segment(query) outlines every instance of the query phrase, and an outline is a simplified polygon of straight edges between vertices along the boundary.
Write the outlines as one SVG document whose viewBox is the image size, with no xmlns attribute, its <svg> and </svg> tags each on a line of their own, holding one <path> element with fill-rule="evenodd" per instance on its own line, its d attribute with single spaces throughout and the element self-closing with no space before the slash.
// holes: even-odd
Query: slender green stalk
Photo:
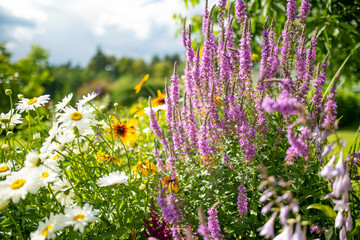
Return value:
<svg viewBox="0 0 360 240">
<path fill-rule="evenodd" d="M 25 240 L 22 234 L 22 232 L 20 228 L 20 227 L 12 216 L 11 213 L 10 213 L 6 210 L 5 212 L 7 215 L 11 220 L 15 226 L 18 232 L 21 239 Z"/>
</svg>

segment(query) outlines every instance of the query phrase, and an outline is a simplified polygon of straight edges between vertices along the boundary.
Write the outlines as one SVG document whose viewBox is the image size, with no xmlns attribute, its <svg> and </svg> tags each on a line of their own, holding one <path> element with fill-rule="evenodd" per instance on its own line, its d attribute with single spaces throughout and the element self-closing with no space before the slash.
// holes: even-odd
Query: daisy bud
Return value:
<svg viewBox="0 0 360 240">
<path fill-rule="evenodd" d="M 7 94 L 8 96 L 12 94 L 12 90 L 10 89 L 6 89 L 5 92 L 6 96 Z"/>
<path fill-rule="evenodd" d="M 38 153 L 34 152 L 31 152 L 26 155 L 26 158 L 24 163 L 25 167 L 32 168 L 36 167 L 38 166 L 40 161 L 40 157 L 39 157 Z"/>
<path fill-rule="evenodd" d="M 146 186 L 145 184 L 141 184 L 139 188 L 139 190 L 143 190 L 147 187 Z"/>
<path fill-rule="evenodd" d="M 19 94 L 17 96 L 20 101 L 24 96 L 25 95 Z"/>
<path fill-rule="evenodd" d="M 14 136 L 14 133 L 12 131 L 8 131 L 6 135 L 6 136 L 10 138 Z"/>
<path fill-rule="evenodd" d="M 106 112 L 107 108 L 104 106 L 102 105 L 99 107 L 99 111 L 102 113 Z"/>
<path fill-rule="evenodd" d="M 3 144 L 2 146 L 2 150 L 6 151 L 10 149 L 8 148 L 10 148 L 8 144 Z"/>
<path fill-rule="evenodd" d="M 41 136 L 40 133 L 35 133 L 33 136 L 33 140 L 36 141 L 40 141 L 41 140 Z"/>
<path fill-rule="evenodd" d="M 118 103 L 114 103 L 114 107 L 117 108 L 119 106 Z"/>
<path fill-rule="evenodd" d="M 8 206 L 9 201 L 7 200 L 1 200 L 0 203 L 0 211 L 1 211 L 7 208 Z"/>
</svg>

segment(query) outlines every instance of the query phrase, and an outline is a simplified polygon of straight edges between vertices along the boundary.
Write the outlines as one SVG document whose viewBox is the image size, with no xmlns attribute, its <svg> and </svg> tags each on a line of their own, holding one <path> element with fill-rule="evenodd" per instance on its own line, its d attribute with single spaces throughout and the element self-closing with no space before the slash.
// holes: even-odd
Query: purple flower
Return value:
<svg viewBox="0 0 360 240">
<path fill-rule="evenodd" d="M 274 237 L 274 225 L 275 219 L 277 215 L 277 212 L 274 212 L 271 217 L 262 227 L 257 230 L 261 232 L 258 234 L 261 236 L 264 236 L 266 238 Z"/>
<path fill-rule="evenodd" d="M 302 0 L 298 16 L 298 18 L 300 18 L 303 23 L 304 23 L 310 11 L 310 5 L 309 0 Z"/>
<path fill-rule="evenodd" d="M 217 215 L 218 211 L 217 212 L 216 207 L 213 207 L 208 210 L 209 217 L 208 218 L 208 227 L 212 237 L 217 240 L 217 239 L 222 238 L 223 238 L 223 235 L 220 233 L 221 231 Z"/>
<path fill-rule="evenodd" d="M 239 212 L 240 217 L 246 216 L 245 215 L 247 211 L 248 202 L 247 199 L 247 193 L 245 187 L 242 185 L 241 184 L 238 188 L 239 194 L 238 192 L 237 204 Z"/>
<path fill-rule="evenodd" d="M 246 5 L 244 1 L 242 0 L 237 0 L 236 3 L 235 8 L 235 12 L 237 19 L 238 23 L 240 24 L 246 20 L 247 19 L 247 15 L 245 11 L 246 9 Z"/>
</svg>

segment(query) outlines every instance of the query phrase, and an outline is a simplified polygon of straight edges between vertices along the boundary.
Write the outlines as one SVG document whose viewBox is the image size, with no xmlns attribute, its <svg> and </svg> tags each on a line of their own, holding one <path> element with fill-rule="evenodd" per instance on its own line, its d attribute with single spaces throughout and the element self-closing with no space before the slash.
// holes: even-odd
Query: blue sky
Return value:
<svg viewBox="0 0 360 240">
<path fill-rule="evenodd" d="M 184 51 L 179 37 L 175 38 L 175 32 L 178 27 L 172 17 L 175 12 L 184 15 L 189 15 L 202 12 L 204 2 L 196 8 L 186 9 L 182 0 L 0 0 L 0 41 L 6 41 L 8 50 L 13 53 L 12 60 L 16 60 L 26 55 L 29 51 L 31 44 L 37 44 L 50 51 L 50 63 L 61 64 L 70 61 L 74 64 L 85 66 L 91 57 L 95 54 L 97 46 L 101 47 L 104 52 L 119 57 L 126 56 L 150 59 L 154 54 L 161 55 L 178 53 L 183 55 Z M 218 1 L 209 1 L 214 4 Z"/>
</svg>

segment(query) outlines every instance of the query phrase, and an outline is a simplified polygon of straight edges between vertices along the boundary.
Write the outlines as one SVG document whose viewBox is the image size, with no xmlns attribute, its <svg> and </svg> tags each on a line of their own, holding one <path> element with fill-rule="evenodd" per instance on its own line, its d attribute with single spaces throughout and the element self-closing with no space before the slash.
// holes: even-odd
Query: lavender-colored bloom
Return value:
<svg viewBox="0 0 360 240">
<path fill-rule="evenodd" d="M 247 193 L 245 187 L 242 185 L 241 184 L 238 188 L 239 194 L 238 192 L 237 204 L 239 212 L 240 217 L 246 216 L 245 215 L 247 211 L 248 204 L 247 197 Z"/>
<path fill-rule="evenodd" d="M 299 222 L 296 223 L 295 231 L 292 237 L 292 240 L 306 240 L 306 238 L 303 233 L 301 226 L 301 223 Z"/>
<path fill-rule="evenodd" d="M 209 233 L 209 229 L 208 227 L 203 225 L 199 225 L 198 229 L 197 230 L 198 233 L 202 236 L 203 236 L 204 240 L 209 240 L 211 239 L 211 235 Z"/>
<path fill-rule="evenodd" d="M 319 230 L 319 226 L 317 225 L 313 225 L 312 227 L 311 225 L 310 232 L 313 233 Z"/>
<path fill-rule="evenodd" d="M 290 206 L 289 205 L 285 205 L 287 206 L 281 207 L 280 212 L 279 219 L 280 217 L 280 222 L 284 227 L 287 223 L 288 214 L 290 210 Z"/>
<path fill-rule="evenodd" d="M 218 212 L 215 207 L 213 207 L 208 210 L 209 217 L 208 218 L 208 227 L 210 232 L 213 239 L 216 239 L 223 238 L 223 235 L 220 233 L 221 231 L 217 215 Z"/>
<path fill-rule="evenodd" d="M 285 229 L 280 234 L 276 236 L 273 240 L 292 240 L 293 226 L 291 225 L 287 225 L 283 228 Z"/>
<path fill-rule="evenodd" d="M 245 11 L 246 9 L 246 5 L 244 1 L 242 0 L 238 0 L 236 1 L 235 10 L 235 14 L 237 18 L 238 23 L 240 24 L 244 22 L 247 18 L 247 15 Z"/>
<path fill-rule="evenodd" d="M 346 240 L 346 229 L 344 225 L 341 229 L 340 233 L 339 236 L 340 234 L 339 239 L 342 240 Z"/>
<path fill-rule="evenodd" d="M 275 219 L 277 215 L 277 212 L 274 212 L 271 217 L 262 227 L 257 230 L 261 232 L 258 234 L 261 236 L 264 236 L 266 238 L 274 237 L 274 225 Z"/>
<path fill-rule="evenodd" d="M 286 114 L 300 114 L 304 112 L 305 108 L 302 104 L 301 104 L 294 98 L 285 97 L 279 98 L 276 102 L 276 100 L 269 97 L 265 97 L 263 101 L 262 107 L 269 113 L 273 113 L 274 111 L 278 111 L 279 113 Z"/>
<path fill-rule="evenodd" d="M 339 211 L 335 220 L 335 228 L 341 228 L 344 222 L 344 220 L 343 211 Z"/>
<path fill-rule="evenodd" d="M 287 15 L 288 21 L 293 22 L 296 16 L 297 7 L 296 2 L 296 0 L 288 0 L 287 9 Z"/>
<path fill-rule="evenodd" d="M 303 23 L 304 23 L 310 11 L 310 5 L 309 0 L 302 0 L 298 16 L 298 18 L 300 18 Z"/>
<path fill-rule="evenodd" d="M 170 194 L 167 198 L 163 198 L 160 194 L 160 196 L 157 200 L 162 212 L 165 219 L 173 226 L 177 225 L 180 220 L 181 220 L 182 214 L 181 209 L 177 206 L 176 205 L 176 197 L 172 194 Z"/>
<path fill-rule="evenodd" d="M 347 216 L 348 215 L 345 222 L 346 229 L 349 233 L 352 229 L 353 223 L 353 221 L 349 210 L 348 212 Z"/>
<path fill-rule="evenodd" d="M 328 179 L 332 179 L 334 175 L 335 171 L 333 167 L 336 159 L 336 155 L 334 154 L 330 160 L 323 168 L 320 172 L 320 176 Z"/>
</svg>

